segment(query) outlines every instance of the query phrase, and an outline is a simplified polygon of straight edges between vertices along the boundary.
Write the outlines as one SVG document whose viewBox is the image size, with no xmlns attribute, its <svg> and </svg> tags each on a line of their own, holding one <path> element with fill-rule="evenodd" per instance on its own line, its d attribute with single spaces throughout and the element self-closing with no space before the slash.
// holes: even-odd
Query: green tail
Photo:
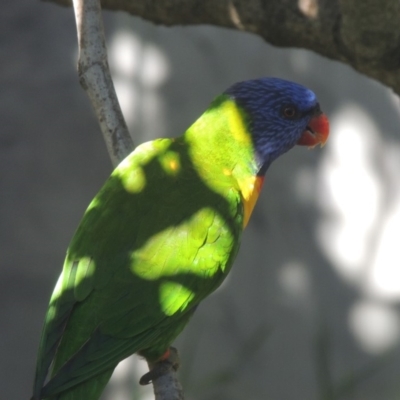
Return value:
<svg viewBox="0 0 400 400">
<path fill-rule="evenodd" d="M 105 372 L 83 383 L 69 389 L 61 393 L 54 396 L 46 397 L 45 400 L 97 400 L 99 399 L 113 372 L 113 369 L 110 369 Z"/>
</svg>

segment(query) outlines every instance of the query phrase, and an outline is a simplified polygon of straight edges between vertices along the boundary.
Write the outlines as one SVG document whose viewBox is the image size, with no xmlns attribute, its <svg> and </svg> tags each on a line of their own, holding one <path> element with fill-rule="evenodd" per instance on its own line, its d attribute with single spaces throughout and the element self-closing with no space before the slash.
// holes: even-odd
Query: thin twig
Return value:
<svg viewBox="0 0 400 400">
<path fill-rule="evenodd" d="M 127 156 L 134 149 L 134 144 L 127 127 L 118 101 L 108 65 L 103 23 L 102 18 L 100 0 L 73 0 L 77 28 L 79 51 L 78 70 L 80 82 L 89 97 L 100 124 L 110 157 L 114 166 Z M 153 381 L 155 400 L 183 400 L 183 393 L 174 368 L 169 368 L 164 374 Z"/>
<path fill-rule="evenodd" d="M 153 383 L 153 387 L 156 400 L 184 400 L 183 391 L 180 383 L 176 376 L 176 372 L 172 370 L 168 371 L 170 372 L 164 374 L 157 379 Z"/>
<path fill-rule="evenodd" d="M 184 400 L 184 396 L 182 387 L 177 377 L 177 369 L 179 368 L 180 362 L 179 356 L 176 348 L 170 346 L 169 351 L 169 358 L 163 361 L 153 364 L 148 361 L 150 372 L 144 375 L 141 379 L 140 384 L 147 384 L 144 382 L 148 379 L 152 380 L 155 397 L 156 400 Z"/>
<path fill-rule="evenodd" d="M 80 82 L 89 97 L 100 124 L 101 128 L 112 163 L 115 166 L 133 150 L 134 145 L 123 116 L 114 87 L 108 65 L 100 2 L 99 0 L 74 0 L 73 2 L 77 26 L 79 50 L 78 71 Z"/>
</svg>

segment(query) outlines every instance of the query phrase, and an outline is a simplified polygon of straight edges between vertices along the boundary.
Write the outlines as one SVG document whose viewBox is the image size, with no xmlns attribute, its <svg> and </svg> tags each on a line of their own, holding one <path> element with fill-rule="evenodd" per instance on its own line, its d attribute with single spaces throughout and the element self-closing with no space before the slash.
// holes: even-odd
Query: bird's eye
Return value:
<svg viewBox="0 0 400 400">
<path fill-rule="evenodd" d="M 285 118 L 289 119 L 293 119 L 298 115 L 297 110 L 294 106 L 290 105 L 288 106 L 284 106 L 282 110 L 282 114 Z"/>
</svg>

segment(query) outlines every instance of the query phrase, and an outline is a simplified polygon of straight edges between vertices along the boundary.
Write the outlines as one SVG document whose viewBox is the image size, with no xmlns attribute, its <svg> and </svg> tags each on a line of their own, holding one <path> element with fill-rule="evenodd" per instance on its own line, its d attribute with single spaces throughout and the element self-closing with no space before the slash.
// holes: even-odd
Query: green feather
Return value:
<svg viewBox="0 0 400 400">
<path fill-rule="evenodd" d="M 243 204 L 238 181 L 254 174 L 253 150 L 247 141 L 243 114 L 234 108 L 229 98 L 221 97 L 181 138 L 156 140 L 140 146 L 118 166 L 89 206 L 70 244 L 63 270 L 50 302 L 40 345 L 34 391 L 34 399 L 49 398 L 94 400 L 98 398 L 117 364 L 132 353 L 139 353 L 151 361 L 157 360 L 186 325 L 198 303 L 219 286 L 229 271 L 238 250 L 243 224 Z M 50 380 L 45 382 L 51 364 Z"/>
</svg>

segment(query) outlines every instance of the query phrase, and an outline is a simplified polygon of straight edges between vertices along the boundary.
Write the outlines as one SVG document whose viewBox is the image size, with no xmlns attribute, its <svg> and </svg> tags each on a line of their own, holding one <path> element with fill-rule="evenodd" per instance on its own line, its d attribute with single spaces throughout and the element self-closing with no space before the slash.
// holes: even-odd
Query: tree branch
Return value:
<svg viewBox="0 0 400 400">
<path fill-rule="evenodd" d="M 221 0 L 161 0 L 157 1 L 147 0 L 102 0 L 103 8 L 125 11 L 158 24 L 171 25 L 183 25 L 208 24 L 250 32 L 259 35 L 271 44 L 282 47 L 295 47 L 308 49 L 327 57 L 348 64 L 358 71 L 394 89 L 400 95 L 400 3 L 396 0 Z M 69 6 L 71 0 L 46 0 Z"/>
<path fill-rule="evenodd" d="M 78 70 L 80 82 L 89 97 L 100 124 L 110 157 L 115 166 L 133 150 L 134 145 L 126 125 L 115 91 L 108 65 L 101 11 L 100 0 L 73 0 L 77 28 L 79 51 Z M 179 365 L 177 352 L 174 348 L 169 358 L 161 363 L 149 364 L 150 371 L 157 365 L 162 370 L 162 374 L 155 377 L 152 381 L 156 400 L 183 400 L 182 388 L 175 373 Z"/>
<path fill-rule="evenodd" d="M 116 94 L 108 65 L 104 34 L 104 30 L 101 13 L 101 8 L 99 0 L 74 0 L 73 2 L 77 26 L 79 50 L 78 70 L 80 82 L 89 97 L 99 122 L 113 166 L 115 166 L 133 150 L 134 146 L 122 113 Z"/>
<path fill-rule="evenodd" d="M 156 400 L 184 400 L 184 396 L 182 388 L 176 374 L 180 364 L 179 356 L 176 348 L 170 346 L 169 351 L 169 355 L 167 359 L 163 361 L 155 363 L 148 362 L 149 368 L 150 371 L 140 379 L 140 384 L 145 385 L 152 381 Z"/>
<path fill-rule="evenodd" d="M 385 0 L 340 0 L 340 7 L 342 16 L 341 31 L 342 40 L 349 52 L 353 54 L 358 63 L 366 63 L 389 69 L 398 68 L 400 56 L 398 55 L 400 40 L 400 3 L 397 1 Z"/>
</svg>

